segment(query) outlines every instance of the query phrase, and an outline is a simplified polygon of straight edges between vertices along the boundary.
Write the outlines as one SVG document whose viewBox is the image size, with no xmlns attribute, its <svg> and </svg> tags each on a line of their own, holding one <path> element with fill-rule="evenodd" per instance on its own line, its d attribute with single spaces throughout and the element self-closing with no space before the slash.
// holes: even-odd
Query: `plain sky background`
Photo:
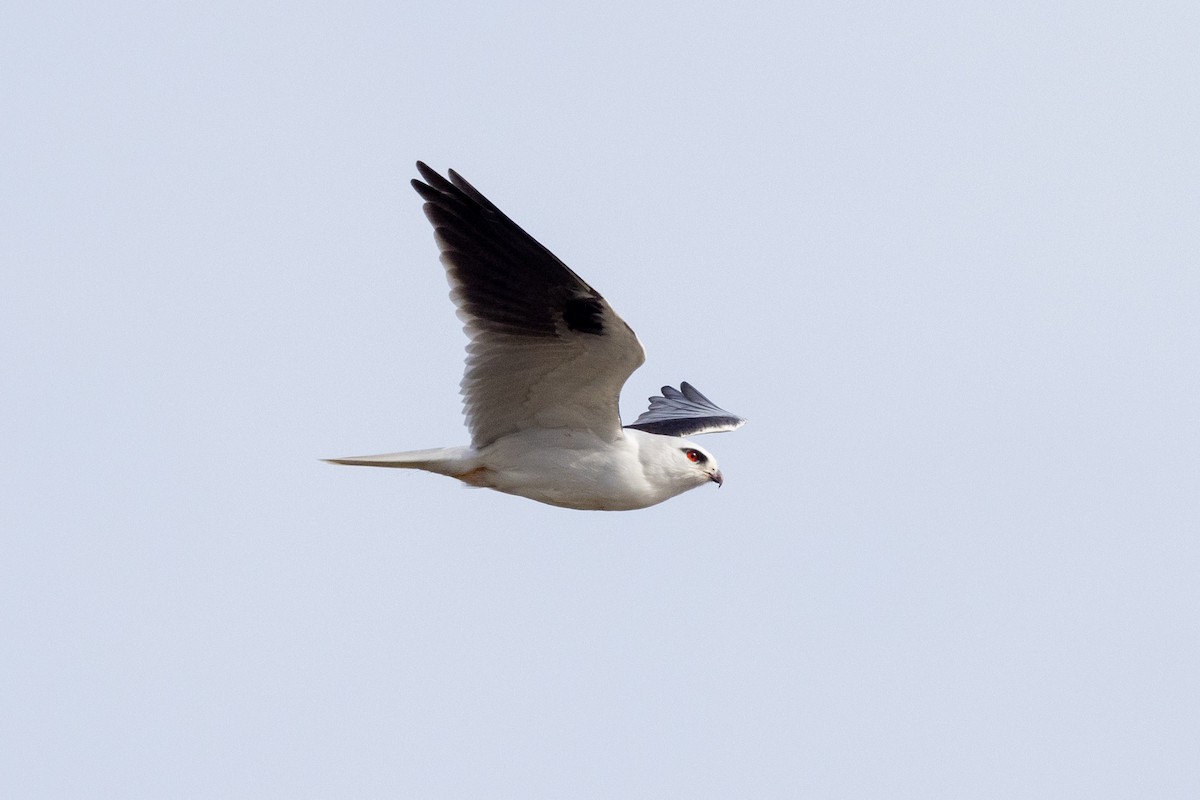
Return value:
<svg viewBox="0 0 1200 800">
<path fill-rule="evenodd" d="M 0 390 L 0 796 L 16 798 L 1197 798 L 1200 780 L 1200 5 L 1175 3 L 408 4 L 12 3 L 0 24 L 0 326 L 3 386 Z M 649 361 L 627 384 L 621 410 L 629 421 L 662 384 L 688 380 L 751 424 L 707 439 L 728 479 L 642 512 L 564 511 L 423 474 L 333 467 L 318 457 L 465 443 L 457 391 L 465 344 L 411 179 L 415 159 L 459 171 L 605 295 L 645 342 Z"/>
</svg>

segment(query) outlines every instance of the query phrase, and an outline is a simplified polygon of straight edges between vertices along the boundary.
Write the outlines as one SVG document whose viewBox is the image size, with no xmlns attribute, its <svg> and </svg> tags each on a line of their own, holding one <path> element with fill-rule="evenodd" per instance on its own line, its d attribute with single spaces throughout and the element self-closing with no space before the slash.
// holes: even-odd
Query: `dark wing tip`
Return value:
<svg viewBox="0 0 1200 800">
<path fill-rule="evenodd" d="M 416 167 L 422 178 L 429 182 L 433 182 L 442 177 L 424 162 L 419 160 L 416 163 Z"/>
<path fill-rule="evenodd" d="M 421 161 L 417 161 L 416 166 L 422 180 L 412 179 L 412 186 L 427 200 L 446 195 L 469 198 L 487 210 L 499 210 L 469 182 L 453 169 L 448 169 L 445 177 Z"/>
<path fill-rule="evenodd" d="M 550 338 L 576 334 L 601 335 L 607 333 L 607 315 L 611 313 L 601 295 L 495 206 L 491 201 L 454 170 L 447 170 L 445 177 L 420 160 L 416 163 L 420 177 L 410 183 L 425 202 L 424 213 L 433 226 L 444 265 L 453 280 L 455 303 L 476 328 Z"/>
<path fill-rule="evenodd" d="M 419 160 L 416 165 L 422 180 L 412 179 L 411 184 L 424 199 L 431 200 L 447 195 L 453 196 L 460 195 L 461 191 L 449 180 Z"/>
</svg>

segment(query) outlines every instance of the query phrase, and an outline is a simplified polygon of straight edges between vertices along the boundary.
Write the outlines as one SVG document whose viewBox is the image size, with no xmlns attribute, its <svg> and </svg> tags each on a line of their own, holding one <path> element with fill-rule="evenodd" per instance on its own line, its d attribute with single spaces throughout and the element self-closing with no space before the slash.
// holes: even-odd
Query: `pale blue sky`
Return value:
<svg viewBox="0 0 1200 800">
<path fill-rule="evenodd" d="M 650 4 L 581 7 L 559 4 L 42 4 L 6 10 L 0 32 L 0 281 L 2 492 L 0 503 L 0 794 L 6 797 L 555 798 L 1196 798 L 1200 789 L 1200 10 L 1186 3 Z M 637 513 L 569 512 L 419 474 L 330 467 L 319 457 L 466 443 L 457 394 L 464 343 L 411 178 L 415 159 L 458 170 L 605 295 L 645 342 L 649 361 L 627 384 L 622 411 L 631 420 L 662 384 L 687 380 L 751 424 L 703 442 L 719 456 L 727 482 Z"/>
</svg>

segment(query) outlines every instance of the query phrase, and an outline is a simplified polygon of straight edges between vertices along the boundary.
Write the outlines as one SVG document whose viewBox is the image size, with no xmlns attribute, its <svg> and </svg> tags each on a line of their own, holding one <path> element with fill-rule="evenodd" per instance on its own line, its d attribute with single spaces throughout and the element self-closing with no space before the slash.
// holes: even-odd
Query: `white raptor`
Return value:
<svg viewBox="0 0 1200 800">
<path fill-rule="evenodd" d="M 329 459 L 332 463 L 425 470 L 552 505 L 583 510 L 629 510 L 647 507 L 709 482 L 724 482 L 715 458 L 702 447 L 679 437 L 736 429 L 746 421 L 719 408 L 685 382 L 679 391 L 668 386 L 633 424 L 622 427 L 618 409 L 619 392 L 631 373 L 644 362 L 644 351 L 636 335 L 596 291 L 451 169 L 447 179 L 418 161 L 421 178 L 411 183 L 425 201 L 424 210 L 433 227 L 456 307 L 469 339 L 465 376 L 461 385 L 471 445 L 387 454 Z"/>
</svg>

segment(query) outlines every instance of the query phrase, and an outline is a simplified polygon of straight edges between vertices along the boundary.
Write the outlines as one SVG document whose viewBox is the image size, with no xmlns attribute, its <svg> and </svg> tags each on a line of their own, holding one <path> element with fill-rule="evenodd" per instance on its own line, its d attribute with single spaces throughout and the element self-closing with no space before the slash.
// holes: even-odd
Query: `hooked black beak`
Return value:
<svg viewBox="0 0 1200 800">
<path fill-rule="evenodd" d="M 714 470 L 710 475 L 710 481 L 715 482 L 719 487 L 723 485 L 723 476 L 719 470 Z"/>
</svg>

